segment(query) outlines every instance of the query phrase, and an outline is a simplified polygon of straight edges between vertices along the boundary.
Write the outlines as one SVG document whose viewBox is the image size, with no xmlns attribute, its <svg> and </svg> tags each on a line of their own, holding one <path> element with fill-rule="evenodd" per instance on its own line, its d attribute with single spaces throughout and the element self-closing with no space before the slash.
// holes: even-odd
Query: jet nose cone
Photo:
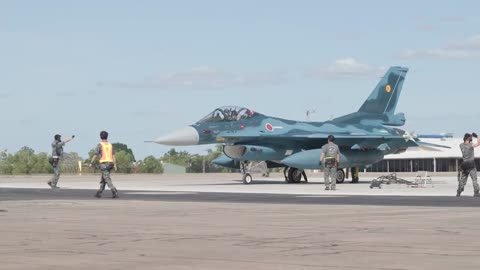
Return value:
<svg viewBox="0 0 480 270">
<path fill-rule="evenodd" d="M 199 143 L 199 135 L 195 128 L 188 126 L 189 127 L 182 128 L 171 133 L 156 139 L 156 140 L 152 141 L 159 144 L 167 145 L 176 146 L 195 145 Z"/>
</svg>

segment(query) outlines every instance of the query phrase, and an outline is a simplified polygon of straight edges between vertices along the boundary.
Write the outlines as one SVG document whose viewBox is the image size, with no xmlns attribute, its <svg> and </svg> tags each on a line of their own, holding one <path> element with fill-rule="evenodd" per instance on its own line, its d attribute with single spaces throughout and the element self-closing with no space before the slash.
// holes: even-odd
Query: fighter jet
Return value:
<svg viewBox="0 0 480 270">
<path fill-rule="evenodd" d="M 284 167 L 285 178 L 287 182 L 296 183 L 301 181 L 304 170 L 309 169 L 322 169 L 323 165 L 320 161 L 321 147 L 327 143 L 327 138 L 330 134 L 335 136 L 335 143 L 339 146 L 341 154 L 337 178 L 337 183 L 342 183 L 351 168 L 352 174 L 352 182 L 358 182 L 358 170 L 382 160 L 385 155 L 403 153 L 408 147 L 427 146 L 443 147 L 422 142 L 405 131 L 397 128 L 405 124 L 406 119 L 403 113 L 395 113 L 396 108 L 408 68 L 402 67 L 391 67 L 377 85 L 358 111 L 347 115 L 324 122 L 314 122 L 294 121 L 268 116 L 247 108 L 229 106 L 218 108 L 194 124 L 152 141 L 159 144 L 177 146 L 208 144 L 223 144 L 223 155 L 212 162 L 222 166 L 241 169 L 244 183 L 249 184 L 253 182 L 252 174 L 258 167 L 265 168 Z"/>
</svg>

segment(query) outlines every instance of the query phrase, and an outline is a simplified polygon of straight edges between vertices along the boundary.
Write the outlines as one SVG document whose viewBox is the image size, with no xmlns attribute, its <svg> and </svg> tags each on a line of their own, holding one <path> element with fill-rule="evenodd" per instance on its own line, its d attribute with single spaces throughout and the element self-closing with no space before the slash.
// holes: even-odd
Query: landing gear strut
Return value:
<svg viewBox="0 0 480 270">
<path fill-rule="evenodd" d="M 358 183 L 359 181 L 359 168 L 357 167 L 352 167 L 351 170 L 352 178 L 351 183 Z"/>
</svg>

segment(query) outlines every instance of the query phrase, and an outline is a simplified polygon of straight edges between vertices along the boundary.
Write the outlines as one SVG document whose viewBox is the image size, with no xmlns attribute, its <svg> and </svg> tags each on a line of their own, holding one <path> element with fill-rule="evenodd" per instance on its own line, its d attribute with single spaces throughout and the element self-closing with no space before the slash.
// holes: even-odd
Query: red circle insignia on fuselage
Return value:
<svg viewBox="0 0 480 270">
<path fill-rule="evenodd" d="M 268 123 L 265 124 L 265 129 L 268 131 L 273 131 L 273 127 L 272 124 Z"/>
</svg>

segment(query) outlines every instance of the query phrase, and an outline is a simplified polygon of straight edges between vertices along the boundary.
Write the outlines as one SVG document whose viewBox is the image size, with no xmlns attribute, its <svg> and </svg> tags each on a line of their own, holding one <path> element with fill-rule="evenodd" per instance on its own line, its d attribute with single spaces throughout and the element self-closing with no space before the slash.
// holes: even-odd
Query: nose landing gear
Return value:
<svg viewBox="0 0 480 270">
<path fill-rule="evenodd" d="M 241 170 L 243 183 L 248 185 L 249 184 L 253 183 L 253 179 L 252 174 L 257 173 L 259 173 L 263 175 L 267 175 L 268 173 L 268 167 L 265 161 L 242 161 L 240 164 L 240 168 Z"/>
</svg>

